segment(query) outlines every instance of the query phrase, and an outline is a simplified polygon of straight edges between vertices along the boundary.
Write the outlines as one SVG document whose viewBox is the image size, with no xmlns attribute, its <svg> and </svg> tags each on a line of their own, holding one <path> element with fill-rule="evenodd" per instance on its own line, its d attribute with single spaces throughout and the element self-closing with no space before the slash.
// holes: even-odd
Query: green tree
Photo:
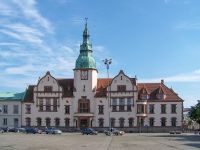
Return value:
<svg viewBox="0 0 200 150">
<path fill-rule="evenodd" d="M 198 103 L 194 106 L 192 106 L 190 111 L 189 114 L 190 119 L 198 123 L 199 125 L 199 130 L 200 128 L 200 100 L 198 100 Z"/>
</svg>

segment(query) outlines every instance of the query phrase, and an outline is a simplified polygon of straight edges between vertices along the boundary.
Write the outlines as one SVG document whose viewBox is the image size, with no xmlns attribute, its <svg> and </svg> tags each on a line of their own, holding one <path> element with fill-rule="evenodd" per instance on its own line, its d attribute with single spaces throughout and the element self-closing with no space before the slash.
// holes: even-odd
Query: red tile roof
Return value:
<svg viewBox="0 0 200 150">
<path fill-rule="evenodd" d="M 162 101 L 182 101 L 182 99 L 171 89 L 162 83 L 138 83 L 137 86 L 139 93 L 144 90 L 147 91 L 150 96 L 149 100 L 154 101 L 158 100 L 156 96 L 156 94 L 161 93 L 163 92 L 166 96 L 164 100 Z M 56 79 L 61 87 L 63 88 L 63 97 L 73 97 L 73 91 L 75 90 L 73 84 L 74 84 L 74 80 L 72 79 Z M 106 78 L 99 78 L 97 81 L 97 85 L 95 97 L 106 97 L 106 87 L 109 85 L 107 84 L 111 84 L 112 80 L 110 77 L 110 79 Z M 25 97 L 24 98 L 24 102 L 33 102 L 33 90 L 34 86 L 32 85 L 30 85 L 26 91 Z M 135 86 L 136 82 L 135 78 L 131 78 L 132 83 L 133 83 Z"/>
<path fill-rule="evenodd" d="M 111 85 L 112 80 L 113 79 L 103 78 L 99 78 L 97 81 L 97 87 L 95 97 L 106 97 L 106 88 L 110 83 Z"/>
<path fill-rule="evenodd" d="M 169 88 L 165 85 L 162 83 L 139 83 L 137 84 L 138 90 L 139 91 L 143 88 L 144 84 L 150 94 L 150 96 L 149 100 L 158 100 L 158 97 L 157 99 L 156 94 L 161 93 L 159 92 L 163 92 L 166 96 L 164 100 L 162 101 L 182 101 L 182 100 L 173 90 Z"/>
</svg>

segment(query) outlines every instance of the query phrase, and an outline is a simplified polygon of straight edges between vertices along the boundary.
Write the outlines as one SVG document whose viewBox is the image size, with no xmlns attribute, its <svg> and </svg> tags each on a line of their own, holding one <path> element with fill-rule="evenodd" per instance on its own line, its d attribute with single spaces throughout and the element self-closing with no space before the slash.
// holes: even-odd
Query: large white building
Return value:
<svg viewBox="0 0 200 150">
<path fill-rule="evenodd" d="M 74 78 L 68 79 L 58 79 L 54 77 L 48 72 L 40 79 L 36 85 L 30 85 L 26 91 L 26 92 L 22 106 L 22 126 L 37 126 L 41 127 L 50 126 L 56 126 L 61 128 L 64 130 L 68 130 L 72 128 L 93 127 L 99 130 L 110 126 L 115 127 L 124 128 L 124 130 L 138 131 L 139 127 L 145 131 L 147 128 L 149 131 L 156 132 L 165 131 L 181 127 L 182 125 L 183 100 L 171 89 L 166 86 L 163 80 L 159 83 L 138 83 L 136 78 L 132 78 L 126 75 L 122 70 L 113 78 L 98 78 L 98 73 L 95 60 L 92 54 L 92 45 L 89 40 L 89 31 L 88 33 L 87 22 L 83 34 L 83 42 L 80 47 L 80 53 L 76 61 L 74 71 Z M 109 117 L 110 119 L 110 125 L 109 122 Z"/>
</svg>

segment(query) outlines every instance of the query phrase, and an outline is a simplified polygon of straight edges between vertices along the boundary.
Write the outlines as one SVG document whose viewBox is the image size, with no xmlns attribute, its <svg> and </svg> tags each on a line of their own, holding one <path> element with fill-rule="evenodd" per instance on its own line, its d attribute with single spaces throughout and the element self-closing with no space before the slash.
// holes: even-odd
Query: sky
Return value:
<svg viewBox="0 0 200 150">
<path fill-rule="evenodd" d="M 24 91 L 29 84 L 37 84 L 38 78 L 44 76 L 48 70 L 55 78 L 73 78 L 73 69 L 79 53 L 79 47 L 82 41 L 82 34 L 85 22 L 84 18 L 88 17 L 88 26 L 91 37 L 90 38 L 93 45 L 93 51 L 99 73 L 98 77 L 106 77 L 106 69 L 102 61 L 104 58 L 112 58 L 112 63 L 109 70 L 111 77 L 117 76 L 119 70 L 123 70 L 128 76 L 133 77 L 137 76 L 138 82 L 159 82 L 163 78 L 166 85 L 174 90 L 184 101 L 184 106 L 189 107 L 196 104 L 198 99 L 200 99 L 200 35 L 200 0 L 99 0 L 101 1 L 88 0 L 0 0 L 0 92 L 19 92 Z"/>
</svg>

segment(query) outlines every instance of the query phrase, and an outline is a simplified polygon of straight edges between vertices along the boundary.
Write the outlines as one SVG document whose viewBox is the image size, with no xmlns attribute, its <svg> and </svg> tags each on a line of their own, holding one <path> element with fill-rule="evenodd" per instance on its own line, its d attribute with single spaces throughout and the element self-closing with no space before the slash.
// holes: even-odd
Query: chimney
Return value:
<svg viewBox="0 0 200 150">
<path fill-rule="evenodd" d="M 161 83 L 164 84 L 164 79 L 161 79 Z"/>
</svg>

